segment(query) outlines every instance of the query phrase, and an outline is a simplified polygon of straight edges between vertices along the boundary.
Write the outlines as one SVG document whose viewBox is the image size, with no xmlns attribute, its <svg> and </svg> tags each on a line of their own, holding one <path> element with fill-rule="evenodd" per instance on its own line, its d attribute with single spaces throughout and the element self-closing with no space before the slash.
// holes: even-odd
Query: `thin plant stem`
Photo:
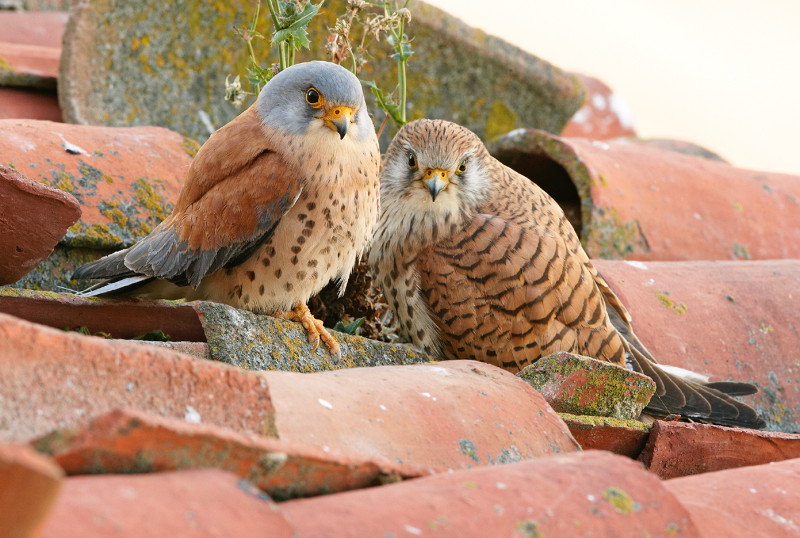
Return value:
<svg viewBox="0 0 800 538">
<path fill-rule="evenodd" d="M 269 9 L 274 27 L 276 30 L 281 28 L 278 19 L 279 7 L 278 0 L 267 0 Z M 289 57 L 287 49 L 287 42 L 282 42 L 278 44 L 279 54 L 279 62 L 281 71 L 289 65 Z"/>
<path fill-rule="evenodd" d="M 251 29 L 250 27 L 251 34 L 256 31 L 257 22 L 260 14 L 261 0 L 258 0 L 257 3 L 255 13 L 251 23 Z"/>
<path fill-rule="evenodd" d="M 357 75 L 358 73 L 358 65 L 357 60 L 352 50 L 352 48 L 348 43 L 348 48 L 351 58 L 353 66 L 352 71 L 353 73 Z"/>
<path fill-rule="evenodd" d="M 404 21 L 400 20 L 399 37 L 396 41 L 398 49 L 398 77 L 399 105 L 400 117 L 404 125 L 406 122 L 406 61 L 404 55 L 403 47 Z"/>
<path fill-rule="evenodd" d="M 279 27 L 279 23 L 277 18 L 277 14 L 279 9 L 277 2 L 277 0 L 268 0 L 268 5 L 272 20 L 274 27 L 277 28 Z"/>
<path fill-rule="evenodd" d="M 247 44 L 251 60 L 253 64 L 257 65 L 256 59 L 254 51 L 252 44 L 252 38 L 247 40 Z"/>
<path fill-rule="evenodd" d="M 388 113 L 384 113 L 384 117 L 378 130 L 377 134 L 377 138 L 380 139 L 380 137 L 384 128 L 388 118 L 389 118 L 389 114 Z"/>
</svg>

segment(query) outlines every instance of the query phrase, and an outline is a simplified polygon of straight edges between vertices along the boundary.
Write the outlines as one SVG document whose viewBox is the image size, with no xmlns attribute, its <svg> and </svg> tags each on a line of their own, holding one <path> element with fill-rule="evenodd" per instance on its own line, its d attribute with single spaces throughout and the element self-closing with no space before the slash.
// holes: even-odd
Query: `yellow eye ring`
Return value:
<svg viewBox="0 0 800 538">
<path fill-rule="evenodd" d="M 324 103 L 324 99 L 320 93 L 314 87 L 309 88 L 306 94 L 306 100 L 309 105 L 314 108 L 318 109 L 322 107 Z"/>
<path fill-rule="evenodd" d="M 461 175 L 465 173 L 466 171 L 467 162 L 467 158 L 464 158 L 460 163 L 458 167 L 455 172 L 456 175 Z"/>
<path fill-rule="evenodd" d="M 418 168 L 418 166 L 416 158 L 413 152 L 409 152 L 408 157 L 408 165 L 410 169 L 414 170 Z"/>
</svg>

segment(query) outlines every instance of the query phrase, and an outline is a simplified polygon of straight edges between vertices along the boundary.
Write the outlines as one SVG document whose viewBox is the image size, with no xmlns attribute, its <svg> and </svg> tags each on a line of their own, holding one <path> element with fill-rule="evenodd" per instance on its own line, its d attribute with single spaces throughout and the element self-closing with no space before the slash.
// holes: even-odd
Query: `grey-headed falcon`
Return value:
<svg viewBox="0 0 800 538">
<path fill-rule="evenodd" d="M 308 310 L 306 301 L 332 279 L 338 279 L 343 292 L 353 266 L 371 241 L 379 213 L 379 146 L 358 78 L 341 66 L 326 62 L 308 62 L 289 67 L 266 83 L 253 106 L 214 133 L 199 150 L 190 167 L 173 212 L 148 235 L 130 247 L 78 268 L 73 279 L 100 278 L 108 280 L 90 288 L 86 295 L 117 294 L 170 299 L 209 300 L 302 322 L 315 347 L 321 337 L 337 355 L 338 344 Z"/>
</svg>

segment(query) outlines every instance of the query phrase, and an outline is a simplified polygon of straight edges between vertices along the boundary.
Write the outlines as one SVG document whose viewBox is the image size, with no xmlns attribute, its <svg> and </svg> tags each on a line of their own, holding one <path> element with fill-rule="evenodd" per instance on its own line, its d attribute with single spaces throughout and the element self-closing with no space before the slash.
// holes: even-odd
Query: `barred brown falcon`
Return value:
<svg viewBox="0 0 800 538">
<path fill-rule="evenodd" d="M 689 372 L 659 365 L 634 334 L 628 312 L 590 262 L 577 235 L 557 203 L 536 184 L 493 159 L 477 136 L 462 126 L 439 120 L 419 120 L 406 125 L 396 136 L 385 155 L 381 181 L 382 212 L 369 257 L 375 277 L 397 317 L 400 330 L 414 345 L 437 359 L 472 359 L 487 362 L 515 372 L 544 356 L 563 350 L 614 363 L 645 374 L 654 380 L 658 389 L 645 410 L 655 416 L 679 415 L 700 421 L 757 428 L 765 425 L 752 408 L 730 397 L 754 393 L 756 388 L 748 383 L 730 382 L 707 383 Z"/>
<path fill-rule="evenodd" d="M 379 212 L 379 183 L 380 155 L 376 134 L 367 110 L 359 80 L 345 68 L 328 62 L 308 62 L 285 69 L 266 84 L 254 105 L 212 135 L 195 156 L 172 214 L 137 244 L 76 269 L 73 279 L 102 278 L 109 280 L 92 287 L 84 295 L 119 294 L 171 299 L 209 300 L 302 322 L 315 346 L 321 337 L 338 355 L 338 344 L 310 313 L 305 303 L 329 281 L 338 278 L 342 292 L 354 265 L 371 240 Z"/>
</svg>

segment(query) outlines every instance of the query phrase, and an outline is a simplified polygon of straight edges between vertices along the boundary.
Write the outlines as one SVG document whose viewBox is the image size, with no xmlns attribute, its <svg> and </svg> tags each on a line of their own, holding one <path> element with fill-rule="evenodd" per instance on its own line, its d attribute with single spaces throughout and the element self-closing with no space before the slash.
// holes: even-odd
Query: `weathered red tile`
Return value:
<svg viewBox="0 0 800 538">
<path fill-rule="evenodd" d="M 620 141 L 601 141 L 578 138 L 560 138 L 541 131 L 517 129 L 492 145 L 492 152 L 498 159 L 532 179 L 562 204 L 590 256 L 594 258 L 632 258 L 644 260 L 712 260 L 800 258 L 800 180 L 797 176 L 740 169 L 717 161 L 662 150 L 651 146 Z"/>
<path fill-rule="evenodd" d="M 279 437 L 286 441 L 319 447 L 326 451 L 355 452 L 368 457 L 383 457 L 389 461 L 429 467 L 436 470 L 455 469 L 527 459 L 576 450 L 578 446 L 563 422 L 538 393 L 522 380 L 503 370 L 487 364 L 471 361 L 446 361 L 427 365 L 391 366 L 342 370 L 312 374 L 265 372 L 276 413 L 276 425 Z"/>
<path fill-rule="evenodd" d="M 242 434 L 218 427 L 165 418 L 133 410 L 116 410 L 98 417 L 84 426 L 57 430 L 31 443 L 40 451 L 53 456 L 56 461 L 69 475 L 156 472 L 198 468 L 216 468 L 231 472 L 255 485 L 277 500 L 310 496 L 380 485 L 381 483 L 426 475 L 425 470 L 362 457 L 330 455 L 317 448 L 294 445 L 283 441 L 250 434 Z"/>
<path fill-rule="evenodd" d="M 90 536 L 117 537 L 169 537 L 204 536 L 245 538 L 250 537 L 292 537 L 292 530 L 274 503 L 246 482 L 229 473 L 214 469 L 207 469 L 140 475 L 114 475 L 73 477 L 65 480 L 62 494 L 42 530 L 41 538 L 81 538 Z"/>
<path fill-rule="evenodd" d="M 37 453 L 28 446 L 10 445 L 0 443 L 0 535 L 9 538 L 22 538 L 36 535 L 58 495 L 63 475 L 61 468 L 49 459 Z"/>
<path fill-rule="evenodd" d="M 62 113 L 55 92 L 28 90 L 30 89 L 0 87 L 0 119 L 19 119 L 23 118 L 58 122 L 62 122 Z"/>
<path fill-rule="evenodd" d="M 195 144 L 176 133 L 159 127 L 122 128 L 84 126 L 33 120 L 0 120 L 0 146 L 4 147 L 3 161 L 32 178 L 68 192 L 78 199 L 83 209 L 80 223 L 71 228 L 64 242 L 71 246 L 91 246 L 97 248 L 118 248 L 145 235 L 169 214 L 181 188 L 183 179 L 196 149 Z"/>
<path fill-rule="evenodd" d="M 48 88 L 55 88 L 58 73 L 61 49 L 59 48 L 36 45 L 27 45 L 11 43 L 0 41 L 0 84 L 5 85 Z"/>
<path fill-rule="evenodd" d="M 626 139 L 619 139 L 618 142 L 622 143 L 646 145 L 665 150 L 694 156 L 714 160 L 723 163 L 729 164 L 728 161 L 718 154 L 702 146 L 688 141 L 663 138 L 650 138 L 646 139 L 636 138 L 630 138 Z"/>
<path fill-rule="evenodd" d="M 463 361 L 426 365 L 352 369 L 311 375 L 276 372 L 252 374 L 215 363 L 195 360 L 154 347 L 64 333 L 2 315 L 0 319 L 0 394 L 25 395 L 25 399 L 14 397 L 0 407 L 0 436 L 14 440 L 28 440 L 62 426 L 69 426 L 114 408 L 129 407 L 176 418 L 199 416 L 202 422 L 228 427 L 237 431 L 277 435 L 284 440 L 342 453 L 441 469 L 511 461 L 574 450 L 578 447 L 563 422 L 534 389 L 511 374 L 485 364 Z"/>
<path fill-rule="evenodd" d="M 796 536 L 800 535 L 800 490 L 797 486 L 800 482 L 800 458 L 777 463 L 709 473 L 665 481 L 663 486 L 673 493 L 691 515 L 698 529 L 707 537 L 739 538 Z"/>
<path fill-rule="evenodd" d="M 0 285 L 15 282 L 35 267 L 39 262 L 48 257 L 59 240 L 65 235 L 67 228 L 76 222 L 82 213 L 80 207 L 76 199 L 68 194 L 33 181 L 11 168 L 0 165 L 0 237 Z"/>
<path fill-rule="evenodd" d="M 211 352 L 211 346 L 207 343 L 203 342 L 185 341 L 167 341 L 163 342 L 155 341 L 147 341 L 147 345 L 154 345 L 195 357 L 197 358 L 209 360 L 214 360 L 214 357 Z"/>
<path fill-rule="evenodd" d="M 800 431 L 800 363 L 796 360 L 800 322 L 800 260 L 786 260 L 735 262 L 621 262 L 594 260 L 594 264 L 630 311 L 635 332 L 659 363 L 685 368 L 710 377 L 712 381 L 736 380 L 754 383 L 760 390 L 759 394 L 743 397 L 744 401 L 755 407 L 770 429 L 791 432 Z"/>
<path fill-rule="evenodd" d="M 233 308 L 226 305 L 200 301 L 191 303 L 147 300 L 120 300 L 78 297 L 73 294 L 45 292 L 5 287 L 0 289 L 0 312 L 59 329 L 67 328 L 79 330 L 83 333 L 114 338 L 134 339 L 157 330 L 170 339 L 157 345 L 203 358 L 208 358 L 252 370 L 285 370 L 307 372 L 364 366 L 428 363 L 430 359 L 404 345 L 380 342 L 342 333 L 333 332 L 342 349 L 341 361 L 333 361 L 326 347 L 313 348 L 300 324 Z"/>
<path fill-rule="evenodd" d="M 631 110 L 621 97 L 603 82 L 597 78 L 579 73 L 574 73 L 585 88 L 586 97 L 583 105 L 573 116 L 561 132 L 561 136 L 568 137 L 580 137 L 601 140 L 635 135 Z"/>
<path fill-rule="evenodd" d="M 123 300 L 84 298 L 72 294 L 34 291 L 7 287 L 0 289 L 0 312 L 35 323 L 59 329 L 73 329 L 84 328 L 90 335 L 105 334 L 112 338 L 131 339 L 158 330 L 169 336 L 172 343 L 183 342 L 202 343 L 206 340 L 198 313 L 190 304 L 155 300 Z"/>
<path fill-rule="evenodd" d="M 595 449 L 608 451 L 632 458 L 637 458 L 645 446 L 652 424 L 633 420 L 623 420 L 606 417 L 583 416 L 561 413 L 560 415 L 569 428 L 573 436 L 584 450 Z"/>
<path fill-rule="evenodd" d="M 700 536 L 687 511 L 659 481 L 631 460 L 602 451 L 590 451 L 495 467 L 485 467 L 424 478 L 367 490 L 285 502 L 279 508 L 299 536 L 400 536 L 433 534 L 447 536 L 669 536 Z"/>
<path fill-rule="evenodd" d="M 800 434 L 790 434 L 779 432 L 765 432 L 747 429 L 731 428 L 713 425 L 677 422 L 655 421 L 652 428 L 646 445 L 639 458 L 650 471 L 665 479 L 773 462 L 796 458 L 800 458 Z"/>
<path fill-rule="evenodd" d="M 63 11 L 0 11 L 0 41 L 7 43 L 26 45 L 34 45 L 61 49 L 64 30 L 69 14 Z"/>
<path fill-rule="evenodd" d="M 239 432 L 275 435 L 274 413 L 265 379 L 257 374 L 209 361 L 201 361 L 156 347 L 66 333 L 0 314 L 0 417 L 0 441 L 25 442 L 58 428 L 71 425 L 116 408 L 128 407 L 176 418 L 198 420 L 205 424 L 216 424 Z"/>
<path fill-rule="evenodd" d="M 547 401 L 557 412 L 584 415 L 610 417 L 622 419 L 637 419 L 655 391 L 655 383 L 646 376 L 606 362 L 566 352 L 559 352 L 540 359 L 517 374 L 542 394 Z"/>
</svg>

